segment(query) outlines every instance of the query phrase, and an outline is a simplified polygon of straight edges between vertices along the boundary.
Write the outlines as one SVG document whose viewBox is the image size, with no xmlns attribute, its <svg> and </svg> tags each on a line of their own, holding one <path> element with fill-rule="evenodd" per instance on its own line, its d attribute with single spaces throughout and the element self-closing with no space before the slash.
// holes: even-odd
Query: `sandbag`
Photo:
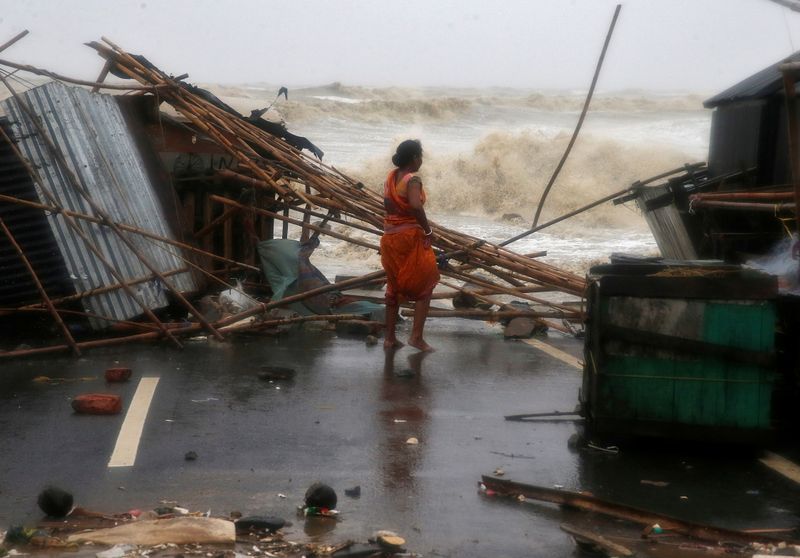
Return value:
<svg viewBox="0 0 800 558">
<path fill-rule="evenodd" d="M 112 528 L 74 534 L 68 537 L 68 542 L 89 542 L 110 545 L 123 544 L 146 545 L 154 545 L 171 543 L 176 544 L 234 544 L 236 536 L 235 526 L 233 522 L 221 519 L 201 517 L 179 517 L 175 518 L 156 520 L 145 520 L 125 524 Z"/>
</svg>

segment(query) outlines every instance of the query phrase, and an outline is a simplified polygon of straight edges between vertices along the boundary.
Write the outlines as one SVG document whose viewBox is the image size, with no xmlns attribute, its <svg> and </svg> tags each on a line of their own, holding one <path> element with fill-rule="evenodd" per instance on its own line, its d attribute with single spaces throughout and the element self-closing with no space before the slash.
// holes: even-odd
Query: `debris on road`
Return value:
<svg viewBox="0 0 800 558">
<path fill-rule="evenodd" d="M 102 394 L 95 393 L 79 395 L 72 400 L 71 405 L 75 412 L 79 414 L 106 415 L 112 415 L 119 414 L 122 410 L 122 401 L 120 395 L 110 394 Z"/>
<path fill-rule="evenodd" d="M 120 544 L 155 545 L 168 543 L 179 544 L 235 544 L 236 534 L 234 523 L 228 520 L 202 517 L 176 517 L 176 518 L 152 520 L 142 520 L 109 528 L 74 534 L 67 537 L 67 542 L 90 542 L 98 544 Z"/>
<path fill-rule="evenodd" d="M 119 367 L 114 368 L 108 368 L 104 374 L 106 381 L 112 383 L 116 383 L 125 382 L 129 380 L 132 374 L 132 370 L 129 368 Z"/>
<path fill-rule="evenodd" d="M 47 516 L 55 518 L 61 518 L 66 516 L 73 510 L 74 498 L 72 494 L 60 488 L 53 486 L 48 486 L 39 493 L 37 500 L 38 506 Z"/>
<path fill-rule="evenodd" d="M 647 527 L 657 525 L 665 531 L 701 540 L 717 542 L 723 541 L 746 545 L 751 543 L 774 544 L 783 543 L 800 544 L 800 541 L 782 540 L 759 533 L 753 533 L 691 522 L 674 517 L 598 498 L 590 495 L 563 490 L 558 490 L 496 478 L 489 475 L 483 475 L 480 484 L 482 492 L 489 495 L 489 490 L 498 495 L 516 498 L 522 496 L 527 499 L 543 501 L 625 520 Z"/>
<path fill-rule="evenodd" d="M 561 524 L 560 528 L 567 533 L 571 535 L 573 539 L 580 548 L 610 557 L 629 557 L 634 555 L 634 552 L 625 546 L 615 543 L 602 536 L 568 524 Z"/>
</svg>

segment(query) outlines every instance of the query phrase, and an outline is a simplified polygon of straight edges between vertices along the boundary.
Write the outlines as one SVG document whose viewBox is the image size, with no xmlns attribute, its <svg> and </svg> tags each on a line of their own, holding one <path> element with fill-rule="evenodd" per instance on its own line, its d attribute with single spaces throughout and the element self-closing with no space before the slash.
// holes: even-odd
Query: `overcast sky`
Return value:
<svg viewBox="0 0 800 558">
<path fill-rule="evenodd" d="M 190 73 L 190 81 L 227 83 L 256 82 L 292 85 L 322 84 L 336 81 L 359 85 L 504 86 L 555 89 L 587 89 L 616 1 L 599 0 L 313 0 L 134 0 L 0 0 L 0 44 L 25 28 L 32 33 L 0 57 L 41 66 L 76 77 L 94 79 L 102 66 L 99 57 L 81 43 L 106 36 L 130 52 L 141 53 L 170 74 Z M 800 48 L 800 14 L 766 0 L 627 0 L 623 6 L 599 84 L 599 89 L 693 90 L 707 92 L 721 89 Z"/>
</svg>

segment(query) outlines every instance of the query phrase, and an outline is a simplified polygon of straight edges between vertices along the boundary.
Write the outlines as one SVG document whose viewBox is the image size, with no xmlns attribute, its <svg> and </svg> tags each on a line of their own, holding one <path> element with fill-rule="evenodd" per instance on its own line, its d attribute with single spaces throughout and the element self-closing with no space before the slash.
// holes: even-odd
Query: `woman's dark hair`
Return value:
<svg viewBox="0 0 800 558">
<path fill-rule="evenodd" d="M 404 141 L 399 144 L 392 158 L 392 162 L 395 166 L 400 168 L 405 166 L 412 161 L 414 157 L 422 155 L 423 151 L 421 143 L 419 140 L 413 140 L 409 139 Z"/>
</svg>

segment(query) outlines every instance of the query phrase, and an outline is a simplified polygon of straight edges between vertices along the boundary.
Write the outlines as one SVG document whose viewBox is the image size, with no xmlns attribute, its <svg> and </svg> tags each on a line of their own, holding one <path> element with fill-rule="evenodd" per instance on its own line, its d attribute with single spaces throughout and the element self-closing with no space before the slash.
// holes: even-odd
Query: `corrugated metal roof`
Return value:
<svg viewBox="0 0 800 558">
<path fill-rule="evenodd" d="M 800 61 L 800 50 L 774 64 L 754 74 L 742 81 L 705 101 L 703 106 L 710 108 L 729 103 L 765 98 L 774 94 L 782 88 L 782 75 L 779 68 L 782 63 Z"/>
<path fill-rule="evenodd" d="M 173 238 L 149 177 L 119 108 L 112 97 L 52 82 L 23 93 L 25 100 L 40 119 L 48 135 L 64 155 L 70 168 L 100 207 L 116 222 L 128 224 L 164 237 Z M 12 138 L 37 169 L 47 187 L 64 208 L 90 215 L 94 214 L 86 200 L 72 188 L 67 178 L 50 155 L 35 129 L 13 99 L 1 102 L 9 116 Z M 48 221 L 77 292 L 117 284 L 107 269 L 87 248 L 61 215 L 48 215 Z M 79 221 L 81 229 L 91 237 L 103 254 L 123 277 L 130 280 L 149 275 L 149 271 L 109 228 Z M 122 289 L 82 299 L 87 311 L 118 319 L 128 319 L 142 313 L 141 308 Z M 129 234 L 130 240 L 155 268 L 163 272 L 184 268 L 185 264 L 175 254 L 176 248 L 152 242 L 138 235 Z M 164 286 L 156 280 L 132 286 L 142 300 L 150 309 L 167 306 Z M 170 277 L 171 283 L 182 292 L 196 290 L 197 286 L 190 272 Z M 42 203 L 51 203 L 36 187 Z M 99 328 L 108 324 L 92 324 Z"/>
</svg>

